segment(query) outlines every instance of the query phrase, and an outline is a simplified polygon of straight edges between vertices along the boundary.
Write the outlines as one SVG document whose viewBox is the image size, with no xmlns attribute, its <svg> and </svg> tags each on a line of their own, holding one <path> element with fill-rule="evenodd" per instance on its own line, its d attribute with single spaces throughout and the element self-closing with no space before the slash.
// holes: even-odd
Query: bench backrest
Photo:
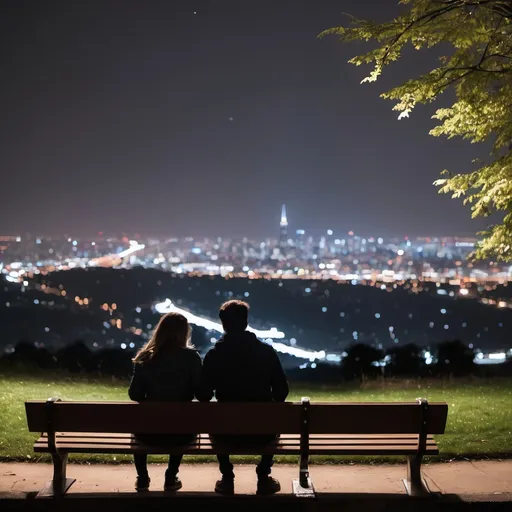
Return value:
<svg viewBox="0 0 512 512">
<path fill-rule="evenodd" d="M 54 402 L 50 405 L 44 401 L 29 401 L 25 403 L 29 432 L 46 432 L 51 429 L 58 432 L 98 432 L 154 434 L 160 433 L 177 434 L 186 433 L 235 434 L 300 434 L 307 414 L 309 434 L 413 434 L 422 431 L 427 434 L 443 434 L 445 429 L 448 407 L 446 403 L 431 403 L 425 408 L 415 402 L 373 403 L 334 402 L 312 403 L 306 409 L 302 403 L 287 402 L 283 403 L 210 403 L 189 402 L 185 403 L 153 402 L 140 403 L 132 402 Z"/>
</svg>

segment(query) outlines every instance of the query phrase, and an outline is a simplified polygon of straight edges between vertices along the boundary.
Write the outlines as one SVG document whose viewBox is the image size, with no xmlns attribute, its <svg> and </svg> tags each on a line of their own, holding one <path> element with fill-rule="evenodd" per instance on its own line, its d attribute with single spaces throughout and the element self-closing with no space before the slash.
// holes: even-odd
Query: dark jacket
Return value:
<svg viewBox="0 0 512 512">
<path fill-rule="evenodd" d="M 138 401 L 192 401 L 199 393 L 201 378 L 201 359 L 196 350 L 185 348 L 174 351 L 158 354 L 152 359 L 146 362 L 134 364 L 134 370 L 128 393 L 131 400 Z"/>
<path fill-rule="evenodd" d="M 210 400 L 214 393 L 219 402 L 285 401 L 289 391 L 287 380 L 276 352 L 270 345 L 262 342 L 252 333 L 246 331 L 238 335 L 228 334 L 224 335 L 206 355 L 203 364 L 203 388 L 200 400 Z"/>
</svg>

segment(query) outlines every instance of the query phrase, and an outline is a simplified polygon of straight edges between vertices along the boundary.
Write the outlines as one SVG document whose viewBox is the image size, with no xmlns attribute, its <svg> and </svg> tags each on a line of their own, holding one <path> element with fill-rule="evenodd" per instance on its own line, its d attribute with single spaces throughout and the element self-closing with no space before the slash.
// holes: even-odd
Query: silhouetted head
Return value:
<svg viewBox="0 0 512 512">
<path fill-rule="evenodd" d="M 222 304 L 219 311 L 219 315 L 224 331 L 228 334 L 234 334 L 244 332 L 248 325 L 248 320 L 249 304 L 240 300 L 232 300 Z"/>
<path fill-rule="evenodd" d="M 133 360 L 136 363 L 141 363 L 151 359 L 160 353 L 176 350 L 182 348 L 191 347 L 190 341 L 191 333 L 191 329 L 187 319 L 182 314 L 171 312 L 162 317 L 154 331 L 152 337 L 148 343 L 141 349 Z"/>
</svg>

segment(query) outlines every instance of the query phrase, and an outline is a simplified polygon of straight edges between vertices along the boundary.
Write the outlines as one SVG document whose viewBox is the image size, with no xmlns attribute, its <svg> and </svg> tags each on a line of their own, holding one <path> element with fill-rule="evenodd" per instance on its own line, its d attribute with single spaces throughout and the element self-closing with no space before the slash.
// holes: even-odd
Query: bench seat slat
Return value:
<svg viewBox="0 0 512 512">
<path fill-rule="evenodd" d="M 350 440 L 333 440 L 322 442 L 312 440 L 310 443 L 310 448 L 317 447 L 319 448 L 327 446 L 385 446 L 402 446 L 417 447 L 418 441 L 412 441 L 406 443 L 400 440 L 392 441 L 387 441 L 381 440 L 377 441 L 371 440 L 360 440 L 356 441 Z M 126 441 L 120 442 L 112 442 L 112 440 L 106 439 L 102 440 L 91 440 L 57 441 L 57 445 L 59 449 L 71 450 L 74 446 L 97 446 L 102 445 L 129 449 L 134 448 L 146 447 L 147 445 L 143 443 Z M 269 443 L 265 446 L 299 448 L 301 443 L 282 441 L 278 443 Z M 191 446 L 197 446 L 205 449 L 223 445 L 223 443 L 218 443 L 214 445 L 210 442 L 190 443 Z M 46 441 L 42 442 L 36 442 L 38 448 L 48 447 Z M 435 441 L 427 441 L 427 447 L 436 447 Z M 236 444 L 232 445 L 236 447 Z"/>
<path fill-rule="evenodd" d="M 208 455 L 220 453 L 247 455 L 257 455 L 267 453 L 279 455 L 299 455 L 299 447 L 272 447 L 253 449 L 235 449 L 231 447 L 225 450 L 190 446 L 178 447 L 174 450 L 164 447 L 149 447 L 139 448 L 102 445 L 77 445 L 70 447 L 61 447 L 62 451 L 74 453 L 130 454 L 137 453 L 163 454 L 176 453 L 182 453 L 188 455 Z M 337 445 L 329 445 L 318 447 L 311 447 L 310 455 L 411 455 L 417 453 L 417 447 L 413 446 L 391 445 L 370 445 L 366 446 L 354 445 L 341 446 Z M 438 455 L 438 448 L 433 446 L 427 447 L 425 455 Z M 48 452 L 48 448 L 35 445 L 34 451 L 40 453 Z"/>
<path fill-rule="evenodd" d="M 374 435 L 358 436 L 340 434 L 338 435 L 310 435 L 310 444 L 314 445 L 335 444 L 416 444 L 418 441 L 418 436 L 386 435 L 378 436 Z M 136 445 L 145 444 L 136 437 L 128 434 L 121 436 L 109 433 L 90 435 L 64 433 L 62 434 L 58 433 L 56 437 L 56 441 L 59 446 L 64 443 L 70 445 L 74 443 L 85 444 L 89 443 L 98 444 L 104 444 Z M 295 445 L 300 443 L 300 435 L 281 435 L 279 438 L 279 444 Z M 208 434 L 202 434 L 196 438 L 203 446 L 211 444 L 211 440 Z M 38 444 L 47 444 L 47 435 L 44 434 L 35 442 Z M 432 435 L 427 435 L 427 444 L 436 444 Z"/>
<path fill-rule="evenodd" d="M 298 435 L 289 435 L 281 436 L 279 441 L 269 443 L 263 447 L 259 445 L 239 445 L 231 443 L 228 447 L 222 443 L 216 443 L 214 448 L 208 435 L 203 433 L 192 443 L 182 446 L 171 447 L 167 446 L 146 445 L 129 434 L 120 435 L 104 433 L 83 435 L 76 433 L 57 434 L 56 440 L 58 449 L 65 452 L 78 453 L 114 453 L 118 454 L 143 453 L 163 454 L 168 453 L 202 454 L 206 455 L 219 452 L 248 455 L 262 453 L 289 454 L 298 454 L 300 450 L 300 440 Z M 328 454 L 374 454 L 405 455 L 417 452 L 418 436 L 390 435 L 360 435 L 356 437 L 352 435 L 311 435 L 310 440 L 310 451 L 311 455 Z M 48 452 L 47 438 L 45 433 L 35 442 L 34 451 L 41 453 Z M 427 439 L 426 454 L 438 454 L 438 449 L 435 441 L 430 434 Z"/>
<path fill-rule="evenodd" d="M 407 440 L 411 439 L 418 440 L 418 434 L 313 434 L 309 437 L 312 439 L 372 439 L 400 439 Z M 91 433 L 87 432 L 83 433 L 79 432 L 66 432 L 57 434 L 59 438 L 101 439 L 105 438 L 126 440 L 131 438 L 134 435 L 130 433 Z M 300 439 L 300 434 L 281 434 L 279 439 Z M 210 435 L 206 434 L 200 434 L 201 439 L 208 439 Z M 43 433 L 40 438 L 41 440 L 47 438 L 47 434 Z M 433 435 L 429 434 L 426 438 L 433 439 Z"/>
</svg>

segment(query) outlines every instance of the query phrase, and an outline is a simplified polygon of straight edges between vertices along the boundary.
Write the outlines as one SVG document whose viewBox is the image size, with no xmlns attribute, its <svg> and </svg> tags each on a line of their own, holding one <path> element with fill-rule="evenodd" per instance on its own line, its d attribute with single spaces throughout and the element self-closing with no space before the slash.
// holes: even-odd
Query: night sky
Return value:
<svg viewBox="0 0 512 512">
<path fill-rule="evenodd" d="M 391 102 L 378 98 L 380 92 L 435 63 L 433 54 L 414 53 L 388 70 L 377 84 L 359 85 L 368 70 L 347 64 L 348 59 L 368 46 L 360 44 L 341 45 L 334 38 L 316 39 L 321 30 L 346 22 L 343 12 L 383 20 L 395 15 L 397 0 L 78 0 L 46 1 L 3 0 L 0 4 L 0 167 L 1 171 L 0 234 L 36 233 L 47 234 L 139 233 L 159 235 L 226 236 L 277 236 L 281 203 L 287 204 L 290 229 L 304 228 L 317 235 L 329 228 L 340 234 L 352 230 L 363 235 L 472 234 L 484 225 L 471 220 L 461 203 L 439 194 L 431 184 L 445 166 L 454 172 L 467 170 L 479 148 L 460 141 L 433 138 L 428 135 L 435 106 L 418 108 L 409 120 L 398 121 Z"/>
</svg>

